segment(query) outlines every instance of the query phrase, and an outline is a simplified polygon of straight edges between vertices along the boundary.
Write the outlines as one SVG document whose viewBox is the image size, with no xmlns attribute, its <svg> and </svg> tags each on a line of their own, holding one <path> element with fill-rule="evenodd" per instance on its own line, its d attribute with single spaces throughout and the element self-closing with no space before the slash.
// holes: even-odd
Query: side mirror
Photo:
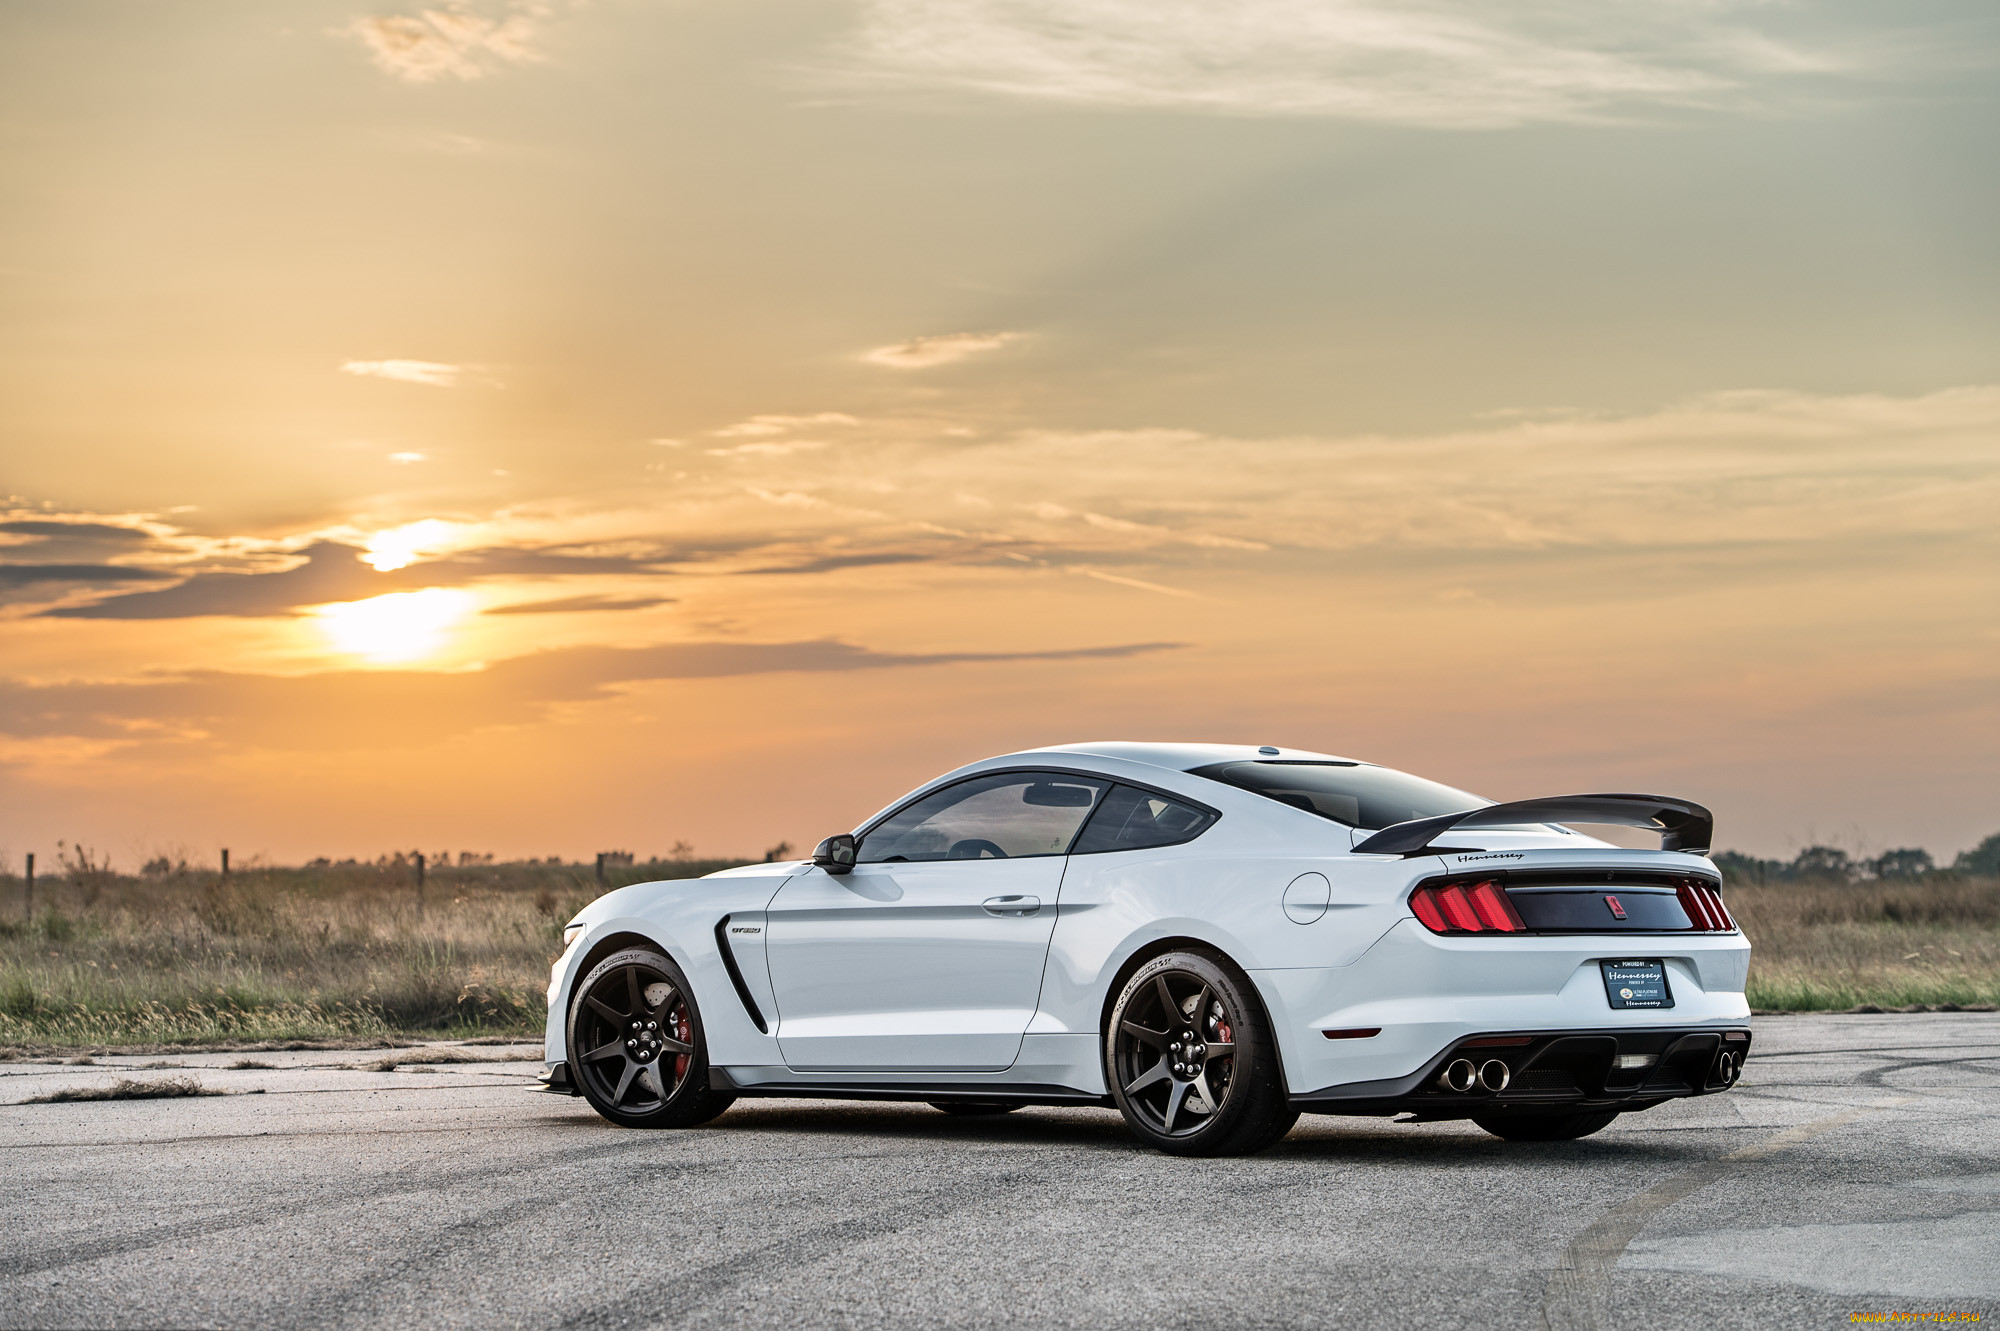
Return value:
<svg viewBox="0 0 2000 1331">
<path fill-rule="evenodd" d="M 853 870 L 858 854 L 858 841 L 852 833 L 843 833 L 824 839 L 814 850 L 812 863 L 833 875 L 843 875 Z"/>
</svg>

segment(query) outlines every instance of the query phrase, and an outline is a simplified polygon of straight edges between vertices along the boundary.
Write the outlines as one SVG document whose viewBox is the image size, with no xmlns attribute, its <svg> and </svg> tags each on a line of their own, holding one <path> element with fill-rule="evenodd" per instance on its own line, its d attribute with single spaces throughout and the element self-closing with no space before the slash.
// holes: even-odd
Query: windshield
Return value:
<svg viewBox="0 0 2000 1331">
<path fill-rule="evenodd" d="M 1489 800 L 1395 770 L 1369 764 L 1285 761 L 1239 761 L 1195 769 L 1190 773 L 1260 794 L 1351 827 L 1374 830 L 1415 819 L 1468 811 L 1489 805 Z"/>
</svg>

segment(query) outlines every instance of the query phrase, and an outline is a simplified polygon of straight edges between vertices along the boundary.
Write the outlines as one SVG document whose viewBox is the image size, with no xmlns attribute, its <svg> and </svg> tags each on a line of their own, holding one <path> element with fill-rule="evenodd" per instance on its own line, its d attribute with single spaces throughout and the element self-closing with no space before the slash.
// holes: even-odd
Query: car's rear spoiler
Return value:
<svg viewBox="0 0 2000 1331">
<path fill-rule="evenodd" d="M 1687 800 L 1659 796 L 1632 794 L 1580 794 L 1495 804 L 1466 812 L 1401 822 L 1373 834 L 1354 846 L 1355 853 L 1414 855 L 1425 853 L 1437 838 L 1451 831 L 1525 824 L 1578 822 L 1643 828 L 1661 832 L 1661 850 L 1706 854 L 1713 842 L 1713 815 L 1707 808 Z"/>
</svg>

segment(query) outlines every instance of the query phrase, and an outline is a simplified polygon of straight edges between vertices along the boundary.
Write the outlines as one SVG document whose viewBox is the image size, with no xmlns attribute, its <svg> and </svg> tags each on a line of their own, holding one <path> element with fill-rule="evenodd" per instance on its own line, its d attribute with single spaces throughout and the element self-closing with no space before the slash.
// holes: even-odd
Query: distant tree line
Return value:
<svg viewBox="0 0 2000 1331">
<path fill-rule="evenodd" d="M 1805 847 L 1791 860 L 1762 859 L 1729 850 L 1713 855 L 1713 862 L 1729 878 L 1739 882 L 1911 880 L 1938 873 L 2000 877 L 2000 833 L 1995 833 L 1970 850 L 1959 853 L 1949 866 L 1939 866 L 1928 851 L 1920 848 L 1891 849 L 1871 858 L 1857 858 L 1841 848 L 1819 844 Z"/>
</svg>

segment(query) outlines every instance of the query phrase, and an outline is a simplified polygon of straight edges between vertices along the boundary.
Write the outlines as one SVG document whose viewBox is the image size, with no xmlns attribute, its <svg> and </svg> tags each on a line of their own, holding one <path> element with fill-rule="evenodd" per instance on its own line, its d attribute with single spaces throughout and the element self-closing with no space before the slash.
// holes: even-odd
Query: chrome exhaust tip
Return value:
<svg viewBox="0 0 2000 1331">
<path fill-rule="evenodd" d="M 1457 1093 L 1470 1092 L 1477 1083 L 1478 1073 L 1473 1063 L 1467 1059 L 1459 1058 L 1446 1065 L 1436 1082 L 1440 1088 Z"/>
<path fill-rule="evenodd" d="M 1718 1056 L 1715 1068 L 1715 1077 L 1725 1085 L 1732 1085 L 1739 1075 L 1741 1065 L 1732 1051 L 1725 1048 Z"/>
<path fill-rule="evenodd" d="M 1511 1079 L 1510 1068 L 1502 1061 L 1496 1059 L 1485 1062 L 1479 1069 L 1478 1076 L 1479 1085 L 1488 1092 L 1497 1093 L 1505 1090 Z"/>
</svg>

